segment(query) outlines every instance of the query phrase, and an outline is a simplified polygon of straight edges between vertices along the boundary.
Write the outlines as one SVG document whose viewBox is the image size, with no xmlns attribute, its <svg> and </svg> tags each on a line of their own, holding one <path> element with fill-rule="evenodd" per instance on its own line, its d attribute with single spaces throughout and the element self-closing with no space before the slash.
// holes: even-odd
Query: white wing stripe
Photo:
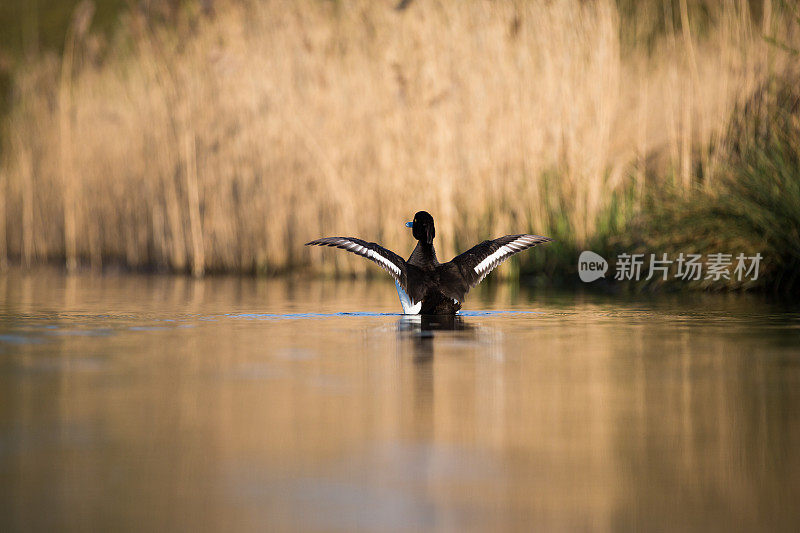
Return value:
<svg viewBox="0 0 800 533">
<path fill-rule="evenodd" d="M 392 272 L 398 276 L 401 274 L 400 269 L 393 263 L 379 254 L 372 250 L 365 249 L 366 254 L 369 258 L 373 259 Z"/>
<path fill-rule="evenodd" d="M 396 276 L 401 276 L 401 269 L 391 261 L 378 253 L 366 247 L 345 239 L 336 239 L 329 242 L 334 245 L 338 246 L 349 251 L 376 261 L 381 267 L 386 269 Z"/>
<path fill-rule="evenodd" d="M 505 259 L 508 256 L 525 249 L 533 243 L 534 239 L 530 237 L 520 237 L 502 246 L 493 253 L 482 260 L 479 264 L 474 267 L 475 274 L 480 274 L 490 270 Z"/>
</svg>

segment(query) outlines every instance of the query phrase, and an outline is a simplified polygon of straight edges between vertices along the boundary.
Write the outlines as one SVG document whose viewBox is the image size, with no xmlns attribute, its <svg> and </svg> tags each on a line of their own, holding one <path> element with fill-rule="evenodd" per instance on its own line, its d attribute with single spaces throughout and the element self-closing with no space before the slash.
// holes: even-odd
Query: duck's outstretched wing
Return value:
<svg viewBox="0 0 800 533">
<path fill-rule="evenodd" d="M 552 241 L 549 237 L 526 234 L 519 235 L 510 235 L 491 240 L 486 240 L 454 258 L 451 262 L 457 266 L 464 280 L 472 287 L 476 286 L 488 274 L 500 264 L 511 256 L 517 253 L 540 244 Z"/>
<path fill-rule="evenodd" d="M 374 262 L 387 271 L 404 290 L 408 292 L 407 282 L 408 274 L 407 264 L 403 258 L 391 251 L 377 244 L 350 237 L 327 237 L 314 240 L 306 243 L 307 246 L 311 245 L 337 247 L 369 259 Z"/>
</svg>

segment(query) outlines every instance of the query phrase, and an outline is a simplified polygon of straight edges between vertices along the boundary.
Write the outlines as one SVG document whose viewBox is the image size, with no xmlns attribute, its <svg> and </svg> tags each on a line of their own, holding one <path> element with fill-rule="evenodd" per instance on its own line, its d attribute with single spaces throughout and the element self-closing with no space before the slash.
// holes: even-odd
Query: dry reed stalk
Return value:
<svg viewBox="0 0 800 533">
<path fill-rule="evenodd" d="M 7 183 L 7 173 L 1 164 L 0 167 L 0 271 L 5 271 L 8 266 L 8 243 L 6 221 L 8 188 Z"/>
<path fill-rule="evenodd" d="M 67 31 L 58 89 L 58 114 L 61 179 L 63 192 L 64 240 L 64 250 L 67 271 L 72 272 L 77 268 L 77 205 L 81 190 L 81 180 L 75 175 L 72 133 L 73 129 L 72 120 L 73 83 L 72 83 L 76 46 L 88 30 L 94 11 L 94 5 L 88 1 L 82 1 L 74 10 L 72 22 Z"/>
<path fill-rule="evenodd" d="M 680 170 L 681 182 L 683 189 L 688 191 L 692 184 L 692 154 L 693 142 L 692 144 L 693 131 L 692 94 L 690 88 L 690 83 L 688 80 L 684 81 L 682 94 L 686 100 L 681 107 L 682 113 L 680 139 Z"/>
<path fill-rule="evenodd" d="M 196 277 L 202 277 L 205 269 L 205 256 L 203 238 L 200 216 L 200 203 L 197 178 L 195 137 L 191 129 L 187 128 L 184 134 L 184 171 L 186 182 L 188 205 L 192 243 L 192 275 Z"/>
<path fill-rule="evenodd" d="M 58 92 L 58 117 L 61 178 L 64 239 L 64 251 L 66 262 L 66 267 L 69 272 L 74 271 L 77 265 L 76 248 L 76 198 L 75 189 L 78 184 L 74 173 L 72 160 L 71 115 L 71 93 L 74 44 L 73 31 L 69 30 L 62 65 L 62 70 Z"/>
<path fill-rule="evenodd" d="M 33 173 L 30 153 L 27 149 L 22 148 L 17 151 L 17 168 L 19 180 L 21 184 L 21 227 L 22 231 L 21 248 L 22 264 L 26 267 L 32 266 L 34 261 L 35 253 L 34 245 L 33 210 L 34 206 L 33 189 Z"/>
<path fill-rule="evenodd" d="M 637 159 L 636 170 L 636 195 L 637 201 L 642 201 L 645 190 L 647 148 L 648 144 L 647 139 L 647 123 L 646 119 L 649 112 L 649 86 L 648 81 L 645 76 L 640 76 L 638 90 L 641 97 L 641 104 L 638 109 L 637 116 L 637 144 L 636 155 Z M 644 60 L 644 67 L 638 67 L 646 72 L 647 69 L 647 57 Z"/>
</svg>

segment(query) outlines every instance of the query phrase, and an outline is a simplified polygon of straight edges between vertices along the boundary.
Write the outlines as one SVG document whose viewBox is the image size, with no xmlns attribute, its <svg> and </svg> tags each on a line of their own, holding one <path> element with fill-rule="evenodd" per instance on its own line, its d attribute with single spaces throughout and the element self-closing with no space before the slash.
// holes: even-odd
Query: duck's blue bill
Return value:
<svg viewBox="0 0 800 533">
<path fill-rule="evenodd" d="M 413 222 L 414 221 L 405 223 L 405 227 L 412 228 L 413 228 Z"/>
</svg>

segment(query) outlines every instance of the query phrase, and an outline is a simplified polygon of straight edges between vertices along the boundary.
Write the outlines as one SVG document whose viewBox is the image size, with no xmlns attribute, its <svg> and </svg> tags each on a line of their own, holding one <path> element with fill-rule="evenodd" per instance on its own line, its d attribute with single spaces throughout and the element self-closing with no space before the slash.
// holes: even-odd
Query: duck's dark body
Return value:
<svg viewBox="0 0 800 533">
<path fill-rule="evenodd" d="M 499 264 L 512 255 L 520 251 L 551 240 L 546 237 L 524 234 L 507 236 L 485 241 L 445 263 L 439 263 L 433 244 L 435 233 L 433 219 L 426 211 L 416 213 L 413 224 L 413 233 L 418 243 L 407 261 L 396 254 L 376 244 L 349 237 L 333 237 L 318 239 L 307 244 L 339 247 L 372 260 L 391 274 L 395 279 L 405 312 L 427 315 L 452 315 L 461 309 L 462 303 L 469 289 L 478 283 Z"/>
<path fill-rule="evenodd" d="M 424 287 L 420 314 L 427 315 L 449 315 L 454 314 L 461 309 L 461 303 L 457 300 L 442 293 L 441 287 L 449 281 L 457 279 L 453 274 L 451 263 L 440 264 L 437 258 L 433 245 L 419 241 L 406 263 L 420 270 L 412 273 L 413 285 Z"/>
</svg>

